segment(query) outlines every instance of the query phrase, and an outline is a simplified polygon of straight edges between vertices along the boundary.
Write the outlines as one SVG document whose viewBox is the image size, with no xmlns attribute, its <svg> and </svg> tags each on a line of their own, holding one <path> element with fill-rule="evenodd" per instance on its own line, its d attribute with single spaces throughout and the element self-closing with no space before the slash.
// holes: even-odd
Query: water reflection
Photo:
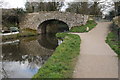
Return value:
<svg viewBox="0 0 120 80">
<path fill-rule="evenodd" d="M 51 35 L 47 36 L 45 35 L 41 35 L 37 37 L 35 37 L 25 38 L 17 40 L 17 42 L 12 41 L 13 43 L 2 44 L 2 56 L 1 56 L 3 61 L 2 62 L 2 73 L 4 78 L 30 78 L 36 73 L 37 73 L 38 70 L 44 63 L 49 57 L 50 56 L 51 56 L 55 48 L 57 47 L 58 43 L 57 39 L 53 36 L 55 35 Z"/>
<path fill-rule="evenodd" d="M 57 42 L 58 44 L 58 41 L 56 37 L 55 38 L 55 34 L 42 34 L 44 35 L 40 35 L 38 41 L 40 44 L 41 45 L 46 48 L 49 49 L 53 49 L 53 50 L 58 46 Z"/>
</svg>

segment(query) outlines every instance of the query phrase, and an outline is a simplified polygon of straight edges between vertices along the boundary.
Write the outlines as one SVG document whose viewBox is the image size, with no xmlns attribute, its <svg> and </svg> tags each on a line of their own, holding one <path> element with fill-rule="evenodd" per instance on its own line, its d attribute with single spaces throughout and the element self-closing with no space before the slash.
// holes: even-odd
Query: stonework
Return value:
<svg viewBox="0 0 120 80">
<path fill-rule="evenodd" d="M 26 28 L 30 28 L 36 30 L 38 29 L 39 25 L 45 21 L 54 19 L 57 20 L 65 22 L 69 27 L 69 29 L 70 29 L 75 26 L 78 26 L 86 24 L 87 20 L 88 20 L 88 16 L 86 15 L 82 16 L 84 15 L 74 13 L 66 12 L 52 11 L 50 12 L 45 12 L 31 13 L 26 14 L 26 15 L 22 21 L 20 23 L 20 27 L 21 29 Z"/>
</svg>

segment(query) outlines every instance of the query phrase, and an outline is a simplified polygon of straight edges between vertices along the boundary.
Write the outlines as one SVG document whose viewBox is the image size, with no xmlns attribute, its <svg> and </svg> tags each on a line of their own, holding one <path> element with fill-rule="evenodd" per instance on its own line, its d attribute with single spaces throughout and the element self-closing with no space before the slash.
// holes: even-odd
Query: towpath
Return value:
<svg viewBox="0 0 120 80">
<path fill-rule="evenodd" d="M 107 35 L 109 31 L 109 27 L 111 23 L 109 22 L 99 22 L 97 26 L 89 32 L 87 33 L 75 33 L 77 34 L 81 37 L 80 54 L 78 57 L 78 59 L 75 69 L 73 76 L 73 78 L 118 78 L 118 59 L 116 53 L 110 48 L 108 44 L 106 44 L 105 40 Z"/>
</svg>

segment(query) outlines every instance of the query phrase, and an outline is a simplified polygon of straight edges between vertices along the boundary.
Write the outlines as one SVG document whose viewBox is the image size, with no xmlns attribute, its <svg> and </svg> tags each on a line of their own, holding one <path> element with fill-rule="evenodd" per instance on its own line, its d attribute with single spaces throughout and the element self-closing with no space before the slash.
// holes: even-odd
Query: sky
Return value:
<svg viewBox="0 0 120 80">
<path fill-rule="evenodd" d="M 2 4 L 3 9 L 4 8 L 25 8 L 25 6 L 26 0 L 0 0 L 1 1 L 5 2 Z"/>
<path fill-rule="evenodd" d="M 61 9 L 62 12 L 63 10 L 63 12 L 69 7 L 68 4 L 68 0 L 65 0 L 64 5 Z M 74 0 L 69 0 L 69 2 L 72 2 Z"/>
<path fill-rule="evenodd" d="M 1 1 L 5 2 L 2 4 L 2 8 L 25 8 L 25 3 L 29 0 L 0 0 L 1 3 Z M 104 13 L 102 14 L 108 14 L 108 12 L 112 10 L 113 9 L 114 9 L 113 5 L 113 1 L 111 0 L 99 0 L 100 4 L 99 6 L 103 9 L 100 10 Z M 61 11 L 65 11 L 69 6 L 68 7 L 68 2 L 72 1 L 71 2 L 76 0 L 66 0 L 65 1 L 64 5 L 61 9 Z M 36 0 L 30 0 L 28 1 L 33 1 L 33 2 Z M 88 1 L 92 1 L 94 0 L 90 0 Z M 39 1 L 40 1 L 41 0 L 39 0 Z M 78 1 L 80 0 L 77 0 Z M 111 6 L 108 6 L 109 5 Z"/>
<path fill-rule="evenodd" d="M 114 4 L 113 0 L 100 0 L 99 3 L 99 7 L 101 7 L 101 12 L 102 10 L 103 14 L 109 14 L 107 13 L 114 9 Z"/>
</svg>

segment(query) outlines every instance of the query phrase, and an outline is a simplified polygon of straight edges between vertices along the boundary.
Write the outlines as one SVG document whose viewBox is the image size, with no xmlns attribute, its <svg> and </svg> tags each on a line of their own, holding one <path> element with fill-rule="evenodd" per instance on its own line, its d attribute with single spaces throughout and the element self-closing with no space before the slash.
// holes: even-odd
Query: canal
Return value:
<svg viewBox="0 0 120 80">
<path fill-rule="evenodd" d="M 62 41 L 57 39 L 55 36 L 56 33 L 60 32 L 64 32 L 69 30 L 69 28 L 67 24 L 61 21 L 53 19 L 54 20 L 49 20 L 45 21 L 41 24 L 39 26 L 37 31 L 40 32 L 40 35 L 35 37 L 26 37 L 13 40 L 6 40 L 1 43 L 0 44 L 1 46 L 2 44 L 2 61 L 0 62 L 2 66 L 2 71 L 0 71 L 2 75 L 3 78 L 32 78 L 38 71 L 42 66 L 48 59 L 53 53 L 58 45 L 62 43 Z"/>
<path fill-rule="evenodd" d="M 2 42 L 0 45 L 2 45 L 2 63 L 1 61 L 2 65 L 2 77 L 5 78 L 32 78 L 33 75 L 37 73 L 37 72 L 41 67 L 48 59 L 53 53 L 58 45 L 60 41 L 58 41 L 56 37 L 54 36 L 56 35 L 51 35 L 45 34 L 47 35 L 40 35 L 36 37 L 30 37 L 22 38 L 14 40 L 10 40 Z"/>
</svg>

